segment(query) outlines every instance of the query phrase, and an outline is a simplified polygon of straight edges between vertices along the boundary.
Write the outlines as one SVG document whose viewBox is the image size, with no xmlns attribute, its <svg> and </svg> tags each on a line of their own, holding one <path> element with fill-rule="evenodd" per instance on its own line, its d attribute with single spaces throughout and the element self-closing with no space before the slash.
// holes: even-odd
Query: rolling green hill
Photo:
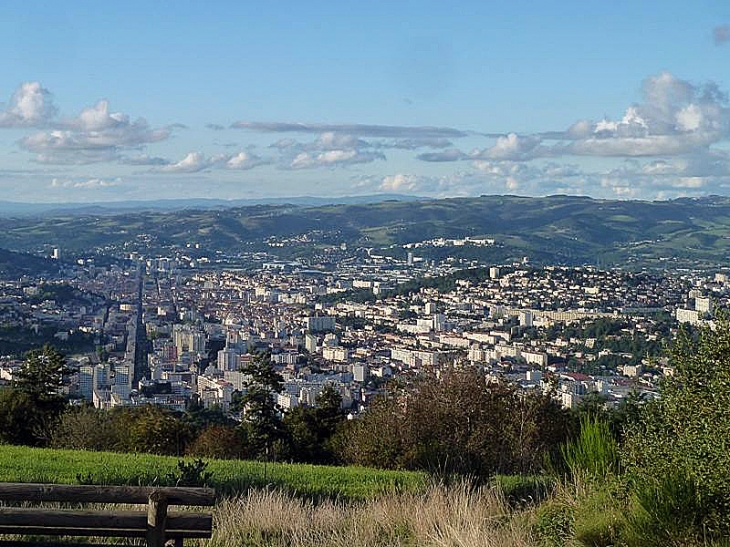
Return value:
<svg viewBox="0 0 730 547">
<path fill-rule="evenodd" d="M 475 198 L 460 198 L 412 202 L 389 202 L 302 207 L 293 205 L 262 205 L 221 210 L 191 210 L 164 212 L 128 213 L 110 216 L 62 216 L 39 219 L 0 219 L 0 247 L 22 250 L 37 249 L 43 245 L 60 245 L 72 251 L 104 250 L 145 246 L 149 249 L 198 243 L 207 251 L 233 252 L 263 248 L 266 237 L 290 237 L 305 234 L 320 244 L 346 243 L 357 246 L 384 247 L 439 237 L 489 236 L 497 239 L 501 246 L 484 252 L 490 260 L 507 260 L 528 255 L 533 262 L 563 264 L 599 263 L 605 265 L 717 267 L 726 264 L 730 256 L 730 198 L 714 197 L 657 202 L 597 200 L 585 197 L 555 196 L 536 198 L 509 196 L 483 196 Z"/>
</svg>

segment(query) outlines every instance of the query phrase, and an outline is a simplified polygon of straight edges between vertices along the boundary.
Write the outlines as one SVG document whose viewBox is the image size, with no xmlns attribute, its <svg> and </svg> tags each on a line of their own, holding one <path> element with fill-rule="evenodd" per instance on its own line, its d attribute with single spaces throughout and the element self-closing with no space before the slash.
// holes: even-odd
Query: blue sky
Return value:
<svg viewBox="0 0 730 547">
<path fill-rule="evenodd" d="M 505 193 L 532 195 L 563 193 L 622 198 L 665 199 L 683 195 L 730 194 L 730 105 L 730 4 L 726 2 L 583 2 L 550 2 L 203 2 L 4 2 L 0 28 L 3 69 L 0 75 L 0 179 L 6 200 L 59 202 L 192 197 L 236 198 L 303 195 L 347 195 L 386 192 L 441 196 Z"/>
</svg>

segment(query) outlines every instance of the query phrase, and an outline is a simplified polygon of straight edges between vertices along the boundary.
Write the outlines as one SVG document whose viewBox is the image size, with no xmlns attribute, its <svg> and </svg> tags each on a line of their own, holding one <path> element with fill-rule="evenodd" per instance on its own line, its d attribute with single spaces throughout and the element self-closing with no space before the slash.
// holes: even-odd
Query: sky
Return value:
<svg viewBox="0 0 730 547">
<path fill-rule="evenodd" d="M 538 195 L 569 194 L 603 198 L 659 200 L 715 194 L 730 195 L 730 1 L 512 1 L 330 1 L 86 2 L 4 1 L 0 27 L 0 200 L 31 202 L 86 202 L 190 198 L 253 199 L 273 197 L 357 195 L 387 193 L 442 197 L 494 194 Z"/>
</svg>

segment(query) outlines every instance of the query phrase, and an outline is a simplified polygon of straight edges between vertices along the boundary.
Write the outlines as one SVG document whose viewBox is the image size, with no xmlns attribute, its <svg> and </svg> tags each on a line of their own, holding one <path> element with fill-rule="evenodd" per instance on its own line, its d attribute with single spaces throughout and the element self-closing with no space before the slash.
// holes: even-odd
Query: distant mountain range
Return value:
<svg viewBox="0 0 730 547">
<path fill-rule="evenodd" d="M 320 198 L 299 198 L 303 203 L 274 203 L 243 206 L 214 206 L 214 200 L 204 202 L 205 208 L 186 201 L 176 201 L 178 209 L 131 209 L 117 214 L 75 211 L 56 213 L 33 218 L 0 218 L 0 247 L 37 252 L 55 245 L 77 253 L 103 248 L 132 249 L 146 244 L 150 252 L 197 242 L 206 253 L 260 250 L 302 256 L 316 252 L 317 244 L 299 243 L 271 249 L 264 240 L 269 237 L 288 238 L 318 242 L 320 246 L 344 243 L 381 249 L 392 254 L 406 254 L 400 245 L 435 238 L 492 237 L 499 243 L 493 247 L 477 248 L 470 246 L 416 251 L 426 258 L 441 259 L 451 256 L 501 263 L 527 257 L 536 264 L 591 264 L 639 268 L 717 268 L 730 266 L 730 198 L 717 196 L 656 202 L 601 200 L 584 197 L 558 195 L 546 197 L 491 196 L 415 201 L 382 200 L 384 196 L 350 198 L 359 202 L 310 206 L 307 200 Z"/>
<path fill-rule="evenodd" d="M 243 207 L 259 205 L 281 205 L 285 204 L 308 207 L 336 204 L 366 204 L 384 201 L 417 201 L 425 198 L 398 194 L 375 194 L 371 195 L 322 197 L 310 196 L 231 200 L 199 198 L 185 199 L 140 200 L 81 203 L 35 203 L 0 201 L 0 216 L 12 217 L 29 216 L 45 216 L 61 214 L 77 214 L 110 215 L 133 211 L 170 211 L 188 209 L 217 209 Z"/>
</svg>

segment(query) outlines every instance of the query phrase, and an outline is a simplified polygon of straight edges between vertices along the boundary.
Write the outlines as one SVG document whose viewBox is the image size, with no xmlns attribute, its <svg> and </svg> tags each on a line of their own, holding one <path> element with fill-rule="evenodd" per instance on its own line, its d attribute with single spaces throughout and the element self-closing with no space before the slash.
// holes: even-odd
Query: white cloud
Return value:
<svg viewBox="0 0 730 547">
<path fill-rule="evenodd" d="M 220 162 L 222 158 L 209 158 L 200 152 L 190 152 L 181 160 L 175 163 L 171 163 L 160 168 L 159 171 L 169 173 L 196 173 L 212 167 L 218 162 Z"/>
<path fill-rule="evenodd" d="M 55 129 L 39 132 L 22 138 L 19 143 L 22 148 L 37 154 L 37 161 L 44 163 L 70 164 L 104 162 L 120 159 L 122 151 L 165 140 L 170 136 L 171 132 L 169 128 L 152 129 L 142 117 L 132 122 L 127 115 L 117 112 L 110 112 L 108 101 L 101 101 L 93 107 L 84 109 L 77 117 L 63 120 L 55 125 Z"/>
<path fill-rule="evenodd" d="M 519 136 L 514 133 L 509 134 L 498 138 L 494 146 L 483 150 L 475 150 L 469 156 L 475 159 L 510 160 L 514 161 L 518 160 L 522 161 L 536 158 L 545 153 L 540 145 L 541 141 L 539 138 L 531 136 Z"/>
<path fill-rule="evenodd" d="M 267 163 L 269 162 L 252 153 L 243 151 L 232 156 L 226 162 L 226 168 L 233 170 L 248 170 Z"/>
<path fill-rule="evenodd" d="M 563 136 L 574 141 L 564 146 L 556 145 L 554 152 L 577 155 L 630 157 L 649 156 L 673 156 L 691 153 L 708 147 L 730 137 L 730 109 L 725 95 L 713 84 L 697 87 L 668 73 L 664 72 L 646 79 L 642 84 L 643 102 L 629 107 L 619 121 L 604 119 L 594 124 L 584 119 L 573 125 Z"/>
<path fill-rule="evenodd" d="M 171 162 L 155 170 L 156 172 L 171 173 L 195 173 L 211 169 L 246 170 L 269 163 L 269 162 L 252 153 L 244 151 L 231 155 L 221 154 L 208 157 L 200 151 L 195 151 L 187 154 L 184 158 L 177 162 Z"/>
<path fill-rule="evenodd" d="M 55 115 L 57 111 L 49 91 L 38 82 L 25 82 L 19 86 L 13 94 L 6 108 L 0 112 L 0 127 L 36 127 L 48 124 Z"/>
<path fill-rule="evenodd" d="M 377 152 L 366 152 L 353 149 L 345 149 L 341 150 L 330 150 L 318 153 L 302 152 L 296 155 L 289 165 L 290 169 L 305 169 L 323 167 L 333 167 L 372 162 L 376 160 L 384 160 L 385 156 L 381 153 Z"/>
<path fill-rule="evenodd" d="M 423 179 L 419 179 L 417 176 L 408 174 L 395 174 L 397 175 L 385 176 L 382 180 L 379 189 L 386 192 L 412 192 L 416 190 L 421 186 Z"/>
<path fill-rule="evenodd" d="M 108 188 L 118 186 L 123 181 L 119 178 L 112 180 L 106 180 L 98 178 L 92 178 L 84 180 L 72 180 L 70 179 L 64 180 L 57 178 L 53 178 L 50 185 L 51 188 L 67 188 L 91 190 L 96 189 Z"/>
</svg>

